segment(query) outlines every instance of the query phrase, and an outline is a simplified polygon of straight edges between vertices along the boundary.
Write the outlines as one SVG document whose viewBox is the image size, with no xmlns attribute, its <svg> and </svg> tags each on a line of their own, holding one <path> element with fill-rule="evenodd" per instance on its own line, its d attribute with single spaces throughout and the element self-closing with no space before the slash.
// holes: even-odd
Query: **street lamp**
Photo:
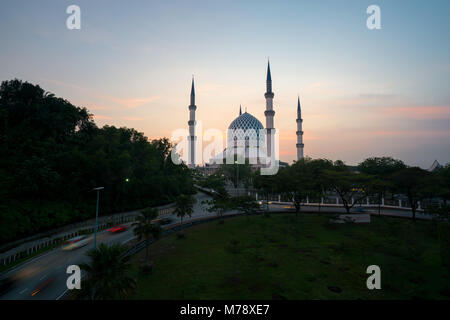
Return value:
<svg viewBox="0 0 450 320">
<path fill-rule="evenodd" d="M 236 159 L 234 162 L 236 166 L 236 189 L 238 197 L 239 195 L 239 188 L 238 190 L 239 184 L 239 171 L 238 162 Z"/>
<path fill-rule="evenodd" d="M 98 225 L 98 219 L 99 201 L 99 192 L 105 188 L 103 187 L 96 187 L 98 188 L 94 188 L 93 191 L 97 191 L 97 196 L 96 213 L 95 229 L 94 234 L 94 249 L 96 249 L 96 241 Z"/>
</svg>

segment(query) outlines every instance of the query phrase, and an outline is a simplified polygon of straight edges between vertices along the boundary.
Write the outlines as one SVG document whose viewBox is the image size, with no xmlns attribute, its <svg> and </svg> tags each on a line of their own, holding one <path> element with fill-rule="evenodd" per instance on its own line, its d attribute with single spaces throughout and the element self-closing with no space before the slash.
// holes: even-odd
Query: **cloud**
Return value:
<svg viewBox="0 0 450 320">
<path fill-rule="evenodd" d="M 384 112 L 391 116 L 398 116 L 407 118 L 422 119 L 450 119 L 450 106 L 406 106 L 402 107 L 387 107 L 383 108 Z"/>
<path fill-rule="evenodd" d="M 100 105 L 93 105 L 85 104 L 81 103 L 81 104 L 86 106 L 86 107 L 89 111 L 96 110 L 108 110 L 111 108 L 106 106 Z"/>
<path fill-rule="evenodd" d="M 154 97 L 140 98 L 112 98 L 113 101 L 121 105 L 131 109 L 133 108 L 137 108 L 144 105 L 155 101 L 159 99 L 161 97 L 157 96 L 152 96 Z"/>
<path fill-rule="evenodd" d="M 363 93 L 358 95 L 360 96 L 358 97 L 365 99 L 390 99 L 395 98 L 398 96 L 393 94 L 388 94 L 370 93 Z"/>
<path fill-rule="evenodd" d="M 335 105 L 350 106 L 359 106 L 357 107 L 365 106 L 363 107 L 372 106 L 376 106 L 381 103 L 392 102 L 398 103 L 400 97 L 398 95 L 390 94 L 366 93 L 361 94 L 348 96 L 339 97 L 329 100 L 330 103 Z"/>
<path fill-rule="evenodd" d="M 104 100 L 102 101 L 108 100 L 125 107 L 130 109 L 137 108 L 148 103 L 150 103 L 160 99 L 160 96 L 155 96 L 140 98 L 119 98 L 106 93 L 91 89 L 91 88 L 63 81 L 56 80 L 44 78 L 40 78 L 40 80 L 46 82 L 65 87 L 81 92 L 97 99 Z M 104 109 L 105 107 L 98 105 L 97 104 L 98 110 Z"/>
<path fill-rule="evenodd" d="M 112 118 L 113 117 L 102 115 L 95 114 L 93 115 L 94 119 L 99 120 L 111 120 Z"/>
<path fill-rule="evenodd" d="M 376 136 L 398 136 L 409 137 L 416 136 L 425 137 L 450 137 L 450 130 L 378 130 L 380 131 L 376 131 L 368 132 Z"/>
<path fill-rule="evenodd" d="M 125 120 L 134 121 L 140 121 L 145 120 L 144 118 L 140 117 L 135 117 L 131 116 L 129 117 L 124 117 Z"/>
</svg>

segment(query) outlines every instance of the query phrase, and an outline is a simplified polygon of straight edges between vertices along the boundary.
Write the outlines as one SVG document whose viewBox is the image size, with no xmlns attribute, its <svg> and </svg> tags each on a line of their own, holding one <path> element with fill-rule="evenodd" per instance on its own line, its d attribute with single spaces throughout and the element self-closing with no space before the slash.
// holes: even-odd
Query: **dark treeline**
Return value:
<svg viewBox="0 0 450 320">
<path fill-rule="evenodd" d="M 59 98 L 35 85 L 17 80 L 2 82 L 0 91 L 0 244 L 19 238 L 85 219 L 93 218 L 95 214 L 96 194 L 92 189 L 101 186 L 105 188 L 101 193 L 100 214 L 106 214 L 168 203 L 181 193 L 192 193 L 193 189 L 191 176 L 186 166 L 173 164 L 170 157 L 172 146 L 167 139 L 149 141 L 143 134 L 132 129 L 109 126 L 98 128 L 85 108 L 76 107 L 66 100 Z"/>
<path fill-rule="evenodd" d="M 382 199 L 391 200 L 401 199 L 407 200 L 414 218 L 420 203 L 423 209 L 427 201 L 427 211 L 443 217 L 450 215 L 450 164 L 432 172 L 416 167 L 409 167 L 403 161 L 389 157 L 372 157 L 365 160 L 355 167 L 347 166 L 342 160 L 333 161 L 326 159 L 317 159 L 305 158 L 295 162 L 291 165 L 280 169 L 276 175 L 261 175 L 259 171 L 255 171 L 247 164 L 224 165 L 214 174 L 200 179 L 199 184 L 205 187 L 217 190 L 224 189 L 226 181 L 236 187 L 238 184 L 247 188 L 252 187 L 259 192 L 267 200 L 273 195 L 282 195 L 285 200 L 292 201 L 298 215 L 301 210 L 301 204 L 308 200 L 320 204 L 322 199 L 331 194 L 336 195 L 348 213 L 359 203 L 366 203 L 368 197 L 375 200 L 379 205 L 377 210 L 381 210 Z M 232 198 L 229 206 L 233 206 L 233 201 Z"/>
<path fill-rule="evenodd" d="M 390 157 L 373 157 L 365 160 L 353 168 L 346 165 L 340 160 L 333 162 L 326 159 L 318 159 L 304 158 L 287 167 L 280 170 L 277 175 L 271 176 L 255 175 L 255 186 L 263 192 L 267 198 L 269 194 L 276 193 L 283 194 L 286 198 L 291 199 L 298 213 L 307 198 L 320 203 L 320 199 L 330 192 L 338 196 L 344 207 L 348 213 L 357 204 L 361 202 L 365 203 L 368 197 L 377 198 L 377 203 L 381 205 L 382 198 L 397 199 L 402 197 L 408 200 L 414 218 L 420 202 L 434 199 L 439 200 L 434 208 L 428 208 L 434 212 L 448 215 L 450 194 L 450 164 L 431 173 L 418 167 L 410 167 L 401 161 Z"/>
</svg>

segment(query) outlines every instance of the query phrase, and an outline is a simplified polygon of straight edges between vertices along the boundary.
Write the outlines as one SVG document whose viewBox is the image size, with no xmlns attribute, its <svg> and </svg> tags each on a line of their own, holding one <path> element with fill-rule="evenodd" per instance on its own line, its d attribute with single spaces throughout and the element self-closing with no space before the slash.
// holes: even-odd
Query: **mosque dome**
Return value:
<svg viewBox="0 0 450 320">
<path fill-rule="evenodd" d="M 242 141 L 247 140 L 251 140 L 256 141 L 256 144 L 260 144 L 258 142 L 259 138 L 264 139 L 264 135 L 260 137 L 260 130 L 263 130 L 264 128 L 262 124 L 259 120 L 249 113 L 245 112 L 246 113 L 241 114 L 235 119 L 231 123 L 228 128 L 228 141 L 227 145 L 230 146 L 232 142 L 238 140 Z"/>
<path fill-rule="evenodd" d="M 257 119 L 252 115 L 246 112 L 234 119 L 231 123 L 228 129 L 233 130 L 241 129 L 244 131 L 248 131 L 246 130 L 252 129 L 258 132 L 258 130 L 264 129 L 264 128 L 260 121 Z"/>
</svg>

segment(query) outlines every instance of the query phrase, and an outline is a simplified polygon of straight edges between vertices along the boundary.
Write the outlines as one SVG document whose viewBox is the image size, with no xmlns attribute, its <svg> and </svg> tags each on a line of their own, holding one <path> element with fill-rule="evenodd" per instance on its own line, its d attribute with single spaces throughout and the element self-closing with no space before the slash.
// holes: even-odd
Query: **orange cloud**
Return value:
<svg viewBox="0 0 450 320">
<path fill-rule="evenodd" d="M 141 121 L 145 119 L 141 117 L 134 117 L 130 116 L 132 117 L 124 117 L 125 120 L 134 121 Z"/>
<path fill-rule="evenodd" d="M 113 101 L 126 107 L 127 108 L 136 108 L 148 103 L 154 102 L 160 98 L 159 96 L 153 96 L 155 97 L 141 98 L 112 98 Z"/>
<path fill-rule="evenodd" d="M 112 118 L 108 116 L 103 115 L 99 115 L 95 114 L 93 115 L 94 119 L 99 120 L 111 120 Z"/>
<path fill-rule="evenodd" d="M 87 109 L 89 109 L 89 111 L 94 110 L 106 110 L 110 109 L 109 107 L 101 105 L 89 105 L 88 104 Z"/>
</svg>

